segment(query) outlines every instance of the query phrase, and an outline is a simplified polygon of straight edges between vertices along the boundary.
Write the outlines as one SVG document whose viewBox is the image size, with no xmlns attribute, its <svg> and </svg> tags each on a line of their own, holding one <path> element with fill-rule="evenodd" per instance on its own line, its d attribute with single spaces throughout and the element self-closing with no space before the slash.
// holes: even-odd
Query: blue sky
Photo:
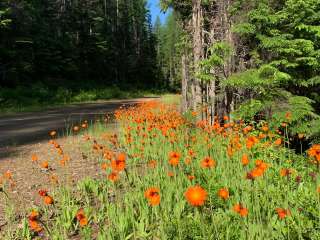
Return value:
<svg viewBox="0 0 320 240">
<path fill-rule="evenodd" d="M 152 17 L 152 23 L 154 23 L 158 15 L 159 15 L 160 18 L 162 23 L 164 23 L 168 14 L 169 13 L 165 14 L 160 11 L 159 2 L 159 0 L 148 0 L 148 5 L 150 9 Z"/>
</svg>

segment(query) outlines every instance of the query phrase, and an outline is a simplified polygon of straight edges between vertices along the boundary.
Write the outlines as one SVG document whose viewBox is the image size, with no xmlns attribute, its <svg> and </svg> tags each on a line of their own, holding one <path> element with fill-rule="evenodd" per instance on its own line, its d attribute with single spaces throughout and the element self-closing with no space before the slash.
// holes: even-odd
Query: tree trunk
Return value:
<svg viewBox="0 0 320 240">
<path fill-rule="evenodd" d="M 201 59 L 203 54 L 202 37 L 202 29 L 203 15 L 201 5 L 201 0 L 192 0 L 192 17 L 193 39 L 193 52 L 194 68 L 194 72 L 197 73 L 199 69 L 199 62 Z M 192 89 L 192 94 L 193 110 L 197 110 L 198 107 L 201 106 L 202 102 L 202 84 L 200 80 L 195 76 L 194 75 L 191 87 Z"/>
<path fill-rule="evenodd" d="M 188 105 L 188 90 L 189 76 L 188 61 L 187 54 L 184 52 L 182 56 L 181 62 L 182 70 L 182 95 L 181 108 L 182 112 L 186 112 L 189 106 Z"/>
</svg>

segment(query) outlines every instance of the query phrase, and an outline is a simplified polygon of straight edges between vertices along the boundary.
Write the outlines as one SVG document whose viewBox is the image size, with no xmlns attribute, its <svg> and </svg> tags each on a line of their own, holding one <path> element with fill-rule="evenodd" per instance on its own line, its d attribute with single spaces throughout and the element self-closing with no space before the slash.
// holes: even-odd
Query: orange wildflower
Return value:
<svg viewBox="0 0 320 240">
<path fill-rule="evenodd" d="M 196 117 L 198 113 L 196 111 L 192 111 L 191 113 L 193 117 Z"/>
<path fill-rule="evenodd" d="M 279 219 L 283 219 L 291 214 L 290 211 L 282 208 L 276 208 L 276 211 L 278 215 Z"/>
<path fill-rule="evenodd" d="M 45 204 L 48 205 L 52 205 L 53 203 L 54 202 L 52 197 L 48 195 L 43 197 L 45 198 L 43 199 Z"/>
<path fill-rule="evenodd" d="M 252 170 L 251 173 L 252 177 L 255 178 L 262 176 L 264 172 L 263 170 L 259 168 L 256 168 Z"/>
<path fill-rule="evenodd" d="M 246 145 L 247 149 L 251 149 L 253 146 L 259 142 L 259 139 L 257 137 L 253 136 L 249 136 L 246 141 Z"/>
<path fill-rule="evenodd" d="M 155 160 L 150 160 L 148 164 L 149 168 L 155 168 L 157 164 L 157 161 Z"/>
<path fill-rule="evenodd" d="M 73 129 L 74 132 L 76 132 L 80 130 L 80 127 L 78 126 L 74 126 Z"/>
<path fill-rule="evenodd" d="M 149 205 L 154 206 L 156 206 L 160 204 L 160 192 L 159 188 L 155 187 L 150 187 L 152 188 L 147 189 L 144 194 L 145 198 L 149 201 Z"/>
<path fill-rule="evenodd" d="M 215 167 L 216 163 L 214 159 L 213 161 L 213 159 L 209 157 L 205 157 L 201 162 L 201 167 L 204 168 L 210 168 Z"/>
<path fill-rule="evenodd" d="M 41 163 L 41 167 L 45 169 L 48 169 L 49 168 L 49 164 L 48 161 L 44 161 Z"/>
<path fill-rule="evenodd" d="M 276 146 L 277 144 L 278 146 L 282 144 L 282 140 L 283 139 L 279 138 L 274 142 Z"/>
<path fill-rule="evenodd" d="M 286 112 L 285 117 L 287 120 L 290 120 L 292 115 L 292 113 L 290 112 Z"/>
<path fill-rule="evenodd" d="M 34 162 L 38 161 L 38 156 L 36 154 L 32 154 L 31 158 L 32 162 Z"/>
<path fill-rule="evenodd" d="M 101 169 L 104 170 L 106 170 L 108 167 L 108 163 L 102 163 L 101 165 Z"/>
<path fill-rule="evenodd" d="M 316 158 L 314 159 L 318 162 L 320 162 L 320 144 L 316 144 L 314 145 L 309 149 L 307 153 L 308 153 L 309 157 Z"/>
<path fill-rule="evenodd" d="M 190 205 L 195 206 L 200 206 L 204 205 L 205 200 L 206 201 L 208 193 L 200 186 L 192 186 L 194 187 L 189 187 L 185 193 L 185 197 L 187 201 L 188 201 Z"/>
<path fill-rule="evenodd" d="M 239 203 L 234 205 L 233 210 L 237 213 L 242 217 L 246 217 L 248 214 L 248 209 L 243 206 L 243 205 Z"/>
<path fill-rule="evenodd" d="M 169 160 L 169 164 L 173 166 L 177 166 L 179 163 L 179 158 L 170 158 Z"/>
<path fill-rule="evenodd" d="M 268 168 L 268 164 L 264 162 L 261 160 L 256 160 L 255 164 L 257 168 L 262 169 L 260 170 L 264 171 Z"/>
<path fill-rule="evenodd" d="M 7 170 L 4 174 L 4 178 L 8 179 L 8 180 L 12 179 L 12 174 L 10 170 Z"/>
<path fill-rule="evenodd" d="M 38 219 L 39 215 L 39 214 L 36 210 L 32 210 L 28 218 L 30 221 L 36 221 Z"/>
<path fill-rule="evenodd" d="M 169 164 L 173 166 L 177 166 L 179 164 L 180 158 L 181 155 L 179 153 L 175 152 L 171 152 L 169 155 Z"/>
<path fill-rule="evenodd" d="M 175 174 L 171 171 L 170 170 L 167 174 L 169 177 L 173 177 L 174 175 Z"/>
<path fill-rule="evenodd" d="M 111 168 L 115 171 L 121 172 L 122 171 L 125 169 L 126 165 L 125 161 L 119 160 L 112 160 L 111 163 Z"/>
<path fill-rule="evenodd" d="M 113 182 L 117 181 L 119 178 L 118 173 L 117 172 L 113 172 L 108 175 L 108 179 Z"/>
<path fill-rule="evenodd" d="M 245 166 L 249 164 L 249 159 L 247 154 L 243 154 L 242 159 L 242 165 Z"/>
<path fill-rule="evenodd" d="M 79 209 L 76 215 L 76 217 L 79 222 L 81 227 L 83 227 L 87 225 L 88 224 L 88 220 L 85 214 L 83 209 L 81 209 L 83 208 Z"/>
<path fill-rule="evenodd" d="M 239 213 L 241 217 L 246 217 L 248 214 L 248 209 L 246 208 L 241 208 Z"/>
<path fill-rule="evenodd" d="M 37 220 L 30 220 L 29 218 L 29 226 L 31 230 L 37 233 L 41 232 L 43 230 L 39 224 Z"/>
<path fill-rule="evenodd" d="M 227 188 L 223 188 L 218 191 L 218 195 L 221 199 L 226 200 L 229 198 L 229 192 Z"/>
<path fill-rule="evenodd" d="M 126 154 L 124 153 L 119 153 L 117 157 L 118 162 L 119 161 L 123 161 L 123 163 L 126 159 Z"/>
<path fill-rule="evenodd" d="M 188 175 L 187 178 L 191 181 L 195 179 L 195 176 L 193 175 Z"/>
</svg>

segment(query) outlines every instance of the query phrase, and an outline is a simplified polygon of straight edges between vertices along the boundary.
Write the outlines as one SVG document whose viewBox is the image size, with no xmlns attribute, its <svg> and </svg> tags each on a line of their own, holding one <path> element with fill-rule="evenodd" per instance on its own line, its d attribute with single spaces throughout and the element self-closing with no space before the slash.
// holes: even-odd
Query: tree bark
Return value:
<svg viewBox="0 0 320 240">
<path fill-rule="evenodd" d="M 181 108 L 182 112 L 186 112 L 189 106 L 188 105 L 188 90 L 189 76 L 188 61 L 187 54 L 184 52 L 182 55 L 181 63 L 182 69 L 182 95 Z"/>
<path fill-rule="evenodd" d="M 195 73 L 199 72 L 199 62 L 202 58 L 203 54 L 202 35 L 202 30 L 203 14 L 201 6 L 201 0 L 192 0 L 192 17 L 193 39 L 193 53 L 194 67 L 194 71 Z M 200 104 L 201 106 L 202 103 L 202 85 L 201 80 L 197 79 L 196 75 L 195 77 L 194 75 L 191 87 L 192 89 L 192 94 L 193 110 L 197 110 Z"/>
</svg>

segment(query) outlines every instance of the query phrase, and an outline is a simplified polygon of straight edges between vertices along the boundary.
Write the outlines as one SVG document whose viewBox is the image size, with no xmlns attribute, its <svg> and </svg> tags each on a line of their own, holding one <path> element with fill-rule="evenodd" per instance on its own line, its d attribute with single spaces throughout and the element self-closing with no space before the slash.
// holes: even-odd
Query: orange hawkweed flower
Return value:
<svg viewBox="0 0 320 240">
<path fill-rule="evenodd" d="M 85 214 L 83 209 L 81 209 L 83 208 L 79 209 L 76 215 L 76 217 L 79 222 L 81 227 L 83 227 L 87 225 L 88 224 L 88 220 Z"/>
<path fill-rule="evenodd" d="M 123 161 L 123 163 L 126 159 L 126 154 L 124 153 L 119 153 L 117 157 L 118 162 L 119 161 Z"/>
<path fill-rule="evenodd" d="M 108 179 L 113 182 L 117 181 L 119 178 L 119 176 L 117 172 L 113 172 L 108 175 Z"/>
<path fill-rule="evenodd" d="M 243 154 L 242 158 L 241 162 L 242 160 L 242 165 L 245 166 L 249 164 L 249 159 L 247 154 Z"/>
<path fill-rule="evenodd" d="M 246 217 L 248 214 L 248 209 L 246 208 L 241 208 L 239 213 L 241 217 Z"/>
<path fill-rule="evenodd" d="M 290 112 L 286 112 L 285 117 L 287 120 L 290 120 L 292 115 L 292 113 Z"/>
<path fill-rule="evenodd" d="M 171 171 L 170 170 L 167 174 L 169 177 L 173 177 L 174 175 L 175 174 Z"/>
<path fill-rule="evenodd" d="M 48 195 L 46 197 L 45 195 L 43 199 L 45 204 L 48 205 L 52 205 L 54 202 L 52 197 Z"/>
<path fill-rule="evenodd" d="M 85 217 L 83 218 L 79 221 L 81 227 L 83 227 L 87 225 L 88 223 L 88 219 Z"/>
<path fill-rule="evenodd" d="M 282 140 L 283 139 L 279 138 L 273 143 L 278 146 L 282 144 Z"/>
<path fill-rule="evenodd" d="M 258 168 L 264 171 L 268 168 L 268 164 L 264 162 L 261 160 L 256 160 L 255 164 L 257 168 Z"/>
<path fill-rule="evenodd" d="M 226 200 L 229 198 L 229 192 L 227 188 L 223 188 L 218 191 L 218 195 L 221 199 Z"/>
<path fill-rule="evenodd" d="M 112 167 L 113 171 L 117 171 L 120 172 L 124 170 L 126 166 L 126 165 L 125 161 L 119 160 L 112 160 L 111 163 L 111 169 Z"/>
<path fill-rule="evenodd" d="M 279 219 L 283 219 L 291 214 L 290 211 L 282 208 L 276 208 L 276 211 L 278 215 Z"/>
<path fill-rule="evenodd" d="M 80 127 L 78 126 L 74 126 L 73 129 L 74 132 L 76 132 L 80 130 Z"/>
<path fill-rule="evenodd" d="M 12 172 L 9 170 L 7 170 L 4 174 L 4 178 L 8 179 L 9 180 L 13 179 L 12 178 Z"/>
<path fill-rule="evenodd" d="M 150 187 L 152 188 L 147 189 L 144 194 L 145 198 L 149 201 L 149 205 L 154 206 L 156 206 L 160 204 L 160 192 L 159 188 L 155 187 Z"/>
<path fill-rule="evenodd" d="M 41 163 L 41 167 L 45 169 L 48 169 L 49 168 L 49 164 L 48 161 L 44 161 Z"/>
<path fill-rule="evenodd" d="M 314 159 L 318 162 L 320 162 L 320 144 L 316 144 L 314 145 L 309 149 L 307 153 L 308 153 L 309 157 L 314 158 L 316 158 Z"/>
<path fill-rule="evenodd" d="M 259 142 L 259 139 L 257 137 L 253 136 L 249 136 L 246 141 L 246 145 L 247 149 L 251 149 L 253 146 Z"/>
<path fill-rule="evenodd" d="M 195 176 L 193 175 L 188 175 L 187 178 L 191 181 L 195 179 Z"/>
<path fill-rule="evenodd" d="M 177 166 L 179 164 L 180 158 L 181 155 L 179 153 L 175 152 L 171 152 L 169 155 L 169 164 L 173 166 Z"/>
<path fill-rule="evenodd" d="M 184 195 L 185 195 L 186 200 L 188 201 L 190 205 L 195 206 L 200 206 L 204 205 L 205 202 L 207 198 L 208 193 L 200 186 L 194 186 L 188 188 Z"/>
<path fill-rule="evenodd" d="M 157 164 L 157 161 L 155 160 L 150 160 L 148 163 L 149 168 L 155 168 Z"/>
<path fill-rule="evenodd" d="M 235 204 L 233 208 L 233 210 L 237 213 L 242 217 L 246 217 L 248 214 L 248 209 L 244 207 L 241 203 L 237 203 L 239 204 Z"/>
<path fill-rule="evenodd" d="M 39 215 L 39 214 L 36 210 L 32 210 L 28 218 L 30 221 L 36 221 L 38 219 Z"/>
<path fill-rule="evenodd" d="M 104 170 L 106 170 L 108 167 L 108 163 L 102 163 L 101 165 L 101 169 Z"/>
<path fill-rule="evenodd" d="M 213 161 L 213 159 L 209 157 L 205 157 L 201 162 L 201 167 L 204 168 L 210 168 L 215 167 L 216 163 L 214 159 Z"/>
<path fill-rule="evenodd" d="M 43 230 L 39 224 L 38 221 L 34 220 L 29 220 L 29 226 L 31 230 L 37 233 L 41 232 Z"/>
<path fill-rule="evenodd" d="M 34 162 L 38 161 L 38 156 L 36 154 L 32 154 L 31 158 L 32 162 Z"/>
</svg>

